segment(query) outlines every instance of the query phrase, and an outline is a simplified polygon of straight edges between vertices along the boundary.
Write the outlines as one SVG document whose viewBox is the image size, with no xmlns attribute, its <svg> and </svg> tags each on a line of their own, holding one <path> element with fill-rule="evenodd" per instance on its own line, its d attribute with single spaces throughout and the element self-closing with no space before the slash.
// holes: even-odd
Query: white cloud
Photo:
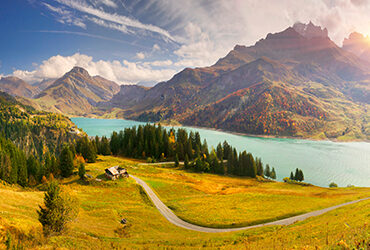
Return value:
<svg viewBox="0 0 370 250">
<path fill-rule="evenodd" d="M 72 12 L 69 11 L 63 8 L 56 7 L 46 3 L 42 3 L 44 6 L 53 12 L 57 14 L 58 14 L 57 21 L 64 24 L 73 25 L 86 29 L 86 25 L 82 20 L 82 19 L 74 17 L 72 13 Z"/>
<path fill-rule="evenodd" d="M 101 19 L 96 18 L 92 17 L 93 18 L 87 18 L 91 21 L 94 22 L 94 23 L 107 28 L 112 29 L 119 31 L 123 33 L 129 33 L 129 29 L 128 31 L 127 26 L 113 23 L 107 22 Z"/>
<path fill-rule="evenodd" d="M 114 14 L 106 12 L 100 9 L 97 9 L 83 1 L 65 0 L 55 0 L 64 5 L 79 11 L 96 17 L 105 21 L 106 21 L 122 25 L 122 26 L 127 27 L 139 29 L 152 32 L 157 33 L 170 40 L 174 40 L 174 39 L 169 32 L 157 26 L 150 24 L 145 24 L 135 19 L 125 16 L 114 13 Z"/>
<path fill-rule="evenodd" d="M 143 60 L 145 58 L 145 54 L 143 52 L 140 52 L 136 53 L 135 59 L 136 58 L 140 60 Z"/>
<path fill-rule="evenodd" d="M 169 66 L 173 65 L 173 62 L 170 60 L 161 60 L 163 61 L 158 60 L 157 61 L 147 62 L 143 63 L 143 65 L 148 65 L 158 67 L 162 67 Z"/>
<path fill-rule="evenodd" d="M 180 58 L 174 65 L 190 67 L 207 66 L 215 62 L 221 57 L 225 56 L 236 44 L 251 45 L 268 34 L 281 31 L 298 21 L 306 23 L 312 20 L 315 24 L 328 28 L 330 38 L 340 46 L 343 40 L 351 32 L 355 30 L 370 35 L 370 0 L 282 0 L 278 1 L 264 0 L 226 0 L 201 1 L 197 0 L 177 1 L 159 0 L 149 2 L 144 8 L 143 12 L 162 27 L 170 27 L 171 33 L 182 45 L 173 52 Z"/>
<path fill-rule="evenodd" d="M 99 5 L 103 5 L 114 8 L 117 8 L 118 6 L 114 1 L 110 0 L 96 0 L 95 3 L 95 4 Z"/>
<path fill-rule="evenodd" d="M 155 51 L 160 51 L 161 49 L 159 45 L 158 44 L 154 44 L 152 48 L 153 53 Z"/>
<path fill-rule="evenodd" d="M 105 78 L 116 82 L 120 84 L 135 84 L 139 82 L 144 82 L 153 81 L 158 82 L 169 79 L 177 72 L 172 69 L 153 69 L 150 64 L 143 64 L 131 62 L 126 60 L 120 61 L 115 60 L 113 61 L 103 61 L 105 60 L 94 61 L 92 57 L 77 53 L 73 55 L 64 57 L 60 55 L 54 56 L 44 61 L 32 71 L 20 70 L 14 70 L 13 75 L 31 83 L 34 82 L 49 78 L 59 78 L 75 66 L 79 66 L 84 68 L 92 75 L 99 75 Z"/>
</svg>

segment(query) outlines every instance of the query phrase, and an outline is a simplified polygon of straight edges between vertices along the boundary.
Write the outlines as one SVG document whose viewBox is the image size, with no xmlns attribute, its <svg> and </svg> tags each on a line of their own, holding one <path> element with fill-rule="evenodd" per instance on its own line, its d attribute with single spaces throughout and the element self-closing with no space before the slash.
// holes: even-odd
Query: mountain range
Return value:
<svg viewBox="0 0 370 250">
<path fill-rule="evenodd" d="M 280 32 L 268 35 L 251 46 L 236 45 L 226 56 L 220 59 L 212 66 L 200 68 L 187 68 L 175 75 L 169 81 L 161 82 L 150 88 L 137 85 L 118 85 L 99 76 L 90 76 L 86 70 L 76 67 L 59 79 L 53 81 L 24 88 L 23 92 L 16 88 L 8 93 L 34 99 L 29 100 L 44 109 L 72 115 L 96 115 L 166 123 L 179 123 L 185 125 L 208 127 L 249 134 L 262 135 L 306 137 L 324 139 L 328 138 L 351 139 L 355 138 L 370 139 L 369 111 L 370 99 L 370 61 L 367 54 L 370 49 L 370 43 L 361 34 L 353 33 L 343 43 L 343 47 L 337 46 L 328 36 L 328 31 L 311 23 L 306 24 L 298 23 Z M 6 91 L 6 81 L 0 79 L 0 88 Z M 20 84 L 25 84 L 19 79 L 13 79 Z"/>
</svg>

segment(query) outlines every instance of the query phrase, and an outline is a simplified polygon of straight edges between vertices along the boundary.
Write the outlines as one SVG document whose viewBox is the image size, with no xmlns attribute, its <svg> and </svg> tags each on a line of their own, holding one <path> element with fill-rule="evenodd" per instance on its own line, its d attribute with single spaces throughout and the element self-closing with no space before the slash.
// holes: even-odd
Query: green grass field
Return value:
<svg viewBox="0 0 370 250">
<path fill-rule="evenodd" d="M 230 233 L 199 233 L 177 227 L 169 223 L 156 209 L 137 184 L 131 179 L 123 179 L 116 181 L 106 181 L 103 175 L 104 168 L 119 164 L 126 167 L 130 173 L 134 174 L 148 182 L 166 204 L 173 208 L 175 213 L 184 219 L 199 224 L 212 226 L 245 225 L 318 209 L 369 195 L 370 188 L 344 188 L 332 189 L 313 187 L 304 187 L 290 184 L 258 182 L 250 179 L 236 178 L 205 174 L 198 174 L 168 167 L 140 166 L 133 160 L 100 156 L 97 163 L 87 165 L 87 173 L 95 177 L 102 178 L 102 182 L 83 183 L 75 176 L 63 181 L 63 188 L 79 200 L 80 208 L 78 217 L 62 235 L 56 235 L 46 239 L 42 237 L 42 228 L 37 219 L 36 209 L 43 201 L 43 192 L 32 190 L 26 190 L 16 187 L 0 185 L 0 242 L 4 242 L 8 230 L 14 235 L 14 241 L 19 238 L 26 248 L 62 248 L 85 249 L 130 248 L 199 248 L 254 249 L 258 248 L 269 249 L 286 249 L 299 248 L 314 249 L 318 247 L 327 249 L 356 246 L 369 238 L 369 227 L 366 223 L 370 218 L 370 200 L 344 207 L 320 216 L 288 226 L 273 226 Z M 121 218 L 126 218 L 129 223 L 125 227 L 119 223 Z"/>
</svg>

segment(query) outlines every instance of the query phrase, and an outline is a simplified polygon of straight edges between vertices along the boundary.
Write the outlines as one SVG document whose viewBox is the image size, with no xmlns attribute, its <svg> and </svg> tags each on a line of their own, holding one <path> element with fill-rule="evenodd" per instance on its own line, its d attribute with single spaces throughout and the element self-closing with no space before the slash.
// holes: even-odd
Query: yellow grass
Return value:
<svg viewBox="0 0 370 250">
<path fill-rule="evenodd" d="M 87 173 L 104 180 L 86 185 L 75 176 L 63 181 L 63 188 L 78 198 L 80 206 L 78 219 L 70 224 L 67 231 L 62 234 L 45 239 L 41 235 L 41 226 L 37 219 L 36 208 L 42 203 L 43 193 L 35 190 L 25 190 L 16 187 L 0 186 L 0 242 L 4 242 L 7 231 L 11 231 L 15 238 L 20 237 L 27 248 L 61 248 L 84 249 L 139 248 L 207 248 L 250 249 L 288 248 L 308 246 L 313 249 L 318 246 L 328 249 L 334 247 L 343 239 L 344 244 L 351 246 L 362 239 L 367 239 L 369 228 L 365 223 L 369 218 L 369 201 L 364 202 L 339 209 L 315 218 L 285 227 L 270 227 L 231 233 L 211 234 L 194 232 L 174 226 L 164 219 L 156 209 L 140 191 L 139 186 L 131 179 L 122 179 L 118 181 L 105 181 L 102 174 L 105 167 L 120 164 L 127 167 L 129 171 L 150 181 L 152 186 L 166 203 L 170 201 L 174 204 L 193 204 L 189 207 L 196 209 L 197 217 L 212 217 L 209 210 L 205 211 L 199 201 L 204 198 L 217 210 L 214 201 L 232 202 L 234 198 L 242 199 L 244 195 L 249 199 L 255 191 L 254 203 L 269 204 L 268 194 L 283 196 L 287 193 L 290 198 L 296 196 L 303 199 L 316 199 L 315 195 L 326 201 L 320 205 L 329 204 L 329 200 L 351 199 L 365 195 L 368 189 L 344 189 L 330 190 L 313 187 L 309 189 L 293 185 L 282 188 L 286 184 L 272 183 L 257 183 L 253 180 L 189 173 L 180 170 L 143 166 L 138 166 L 137 162 L 113 157 L 99 157 L 99 162 L 87 165 Z M 232 216 L 233 210 L 227 211 L 228 205 L 219 204 L 221 211 Z M 126 218 L 129 223 L 124 228 L 119 222 L 121 218 Z M 171 189 L 171 195 L 162 192 L 175 184 L 176 189 Z M 183 217 L 191 216 L 192 211 L 183 212 Z M 237 201 L 232 204 L 238 208 L 234 212 L 242 208 Z M 274 200 L 270 205 L 280 205 Z M 258 216 L 263 217 L 262 211 Z M 280 206 L 287 208 L 286 204 Z M 0 249 L 5 246 L 0 244 Z M 221 220 L 218 222 L 227 224 Z"/>
</svg>

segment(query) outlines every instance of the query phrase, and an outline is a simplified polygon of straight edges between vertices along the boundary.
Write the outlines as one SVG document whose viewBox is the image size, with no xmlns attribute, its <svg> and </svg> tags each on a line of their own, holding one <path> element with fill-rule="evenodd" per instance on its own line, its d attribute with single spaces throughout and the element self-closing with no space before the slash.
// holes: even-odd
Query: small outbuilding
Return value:
<svg viewBox="0 0 370 250">
<path fill-rule="evenodd" d="M 115 166 L 105 169 L 105 173 L 106 177 L 112 180 L 114 180 L 118 179 L 122 177 L 129 177 L 129 175 L 126 169 L 119 166 Z"/>
</svg>

